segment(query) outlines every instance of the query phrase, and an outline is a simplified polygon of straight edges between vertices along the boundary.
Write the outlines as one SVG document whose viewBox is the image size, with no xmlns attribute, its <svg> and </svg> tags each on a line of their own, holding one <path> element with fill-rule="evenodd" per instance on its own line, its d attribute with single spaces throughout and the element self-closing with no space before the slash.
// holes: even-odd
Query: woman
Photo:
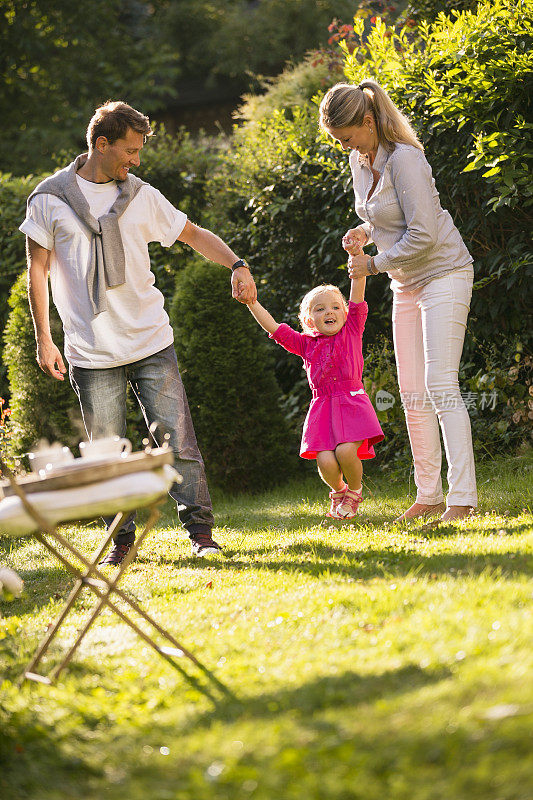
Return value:
<svg viewBox="0 0 533 800">
<path fill-rule="evenodd" d="M 363 224 L 347 232 L 342 242 L 349 254 L 349 277 L 388 273 L 393 293 L 393 335 L 400 390 L 415 465 L 416 501 L 397 521 L 440 514 L 442 520 L 449 521 L 466 517 L 477 504 L 475 472 L 469 416 L 459 390 L 458 372 L 471 296 L 473 277 L 472 259 L 449 213 L 442 209 L 431 171 L 421 145 L 408 121 L 376 82 L 367 79 L 358 86 L 339 83 L 327 92 L 320 106 L 320 126 L 350 154 L 356 212 Z M 445 508 L 441 479 L 440 423 L 448 465 L 448 494 Z M 361 253 L 361 248 L 373 241 L 379 253 L 373 258 Z"/>
</svg>

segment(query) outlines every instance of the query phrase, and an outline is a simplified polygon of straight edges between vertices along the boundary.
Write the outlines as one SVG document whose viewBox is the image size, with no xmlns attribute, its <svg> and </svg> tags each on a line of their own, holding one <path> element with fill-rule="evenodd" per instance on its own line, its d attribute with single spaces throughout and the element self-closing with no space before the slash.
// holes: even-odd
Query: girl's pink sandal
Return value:
<svg viewBox="0 0 533 800">
<path fill-rule="evenodd" d="M 336 514 L 337 518 L 344 519 L 346 520 L 355 517 L 358 511 L 359 506 L 362 501 L 362 491 L 359 491 L 347 489 L 341 502 L 336 509 Z"/>
<path fill-rule="evenodd" d="M 338 519 L 337 509 L 342 502 L 348 489 L 348 485 L 345 484 L 343 489 L 337 492 L 330 492 L 329 497 L 331 500 L 330 510 L 326 513 L 326 517 L 334 518 Z"/>
</svg>

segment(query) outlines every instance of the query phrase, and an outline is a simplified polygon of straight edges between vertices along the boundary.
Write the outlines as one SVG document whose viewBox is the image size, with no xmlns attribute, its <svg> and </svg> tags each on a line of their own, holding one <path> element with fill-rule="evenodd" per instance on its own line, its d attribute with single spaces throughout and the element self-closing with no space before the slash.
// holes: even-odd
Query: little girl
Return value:
<svg viewBox="0 0 533 800">
<path fill-rule="evenodd" d="M 364 302 L 365 278 L 352 279 L 349 307 L 338 287 L 331 285 L 321 285 L 308 292 L 301 302 L 299 318 L 304 334 L 300 333 L 285 324 L 279 324 L 257 301 L 248 306 L 257 321 L 278 344 L 303 359 L 313 397 L 304 425 L 300 454 L 301 458 L 316 459 L 319 473 L 322 479 L 330 488 L 331 506 L 326 516 L 341 519 L 350 519 L 355 516 L 362 498 L 362 460 L 374 457 L 373 445 L 384 438 L 374 408 L 365 392 L 361 381 L 363 365 L 362 336 L 369 306 Z"/>
</svg>

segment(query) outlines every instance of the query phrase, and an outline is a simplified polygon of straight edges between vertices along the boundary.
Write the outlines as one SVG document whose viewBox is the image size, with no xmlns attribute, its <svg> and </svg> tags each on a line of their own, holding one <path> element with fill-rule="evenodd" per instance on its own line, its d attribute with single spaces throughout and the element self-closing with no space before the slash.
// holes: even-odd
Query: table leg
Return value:
<svg viewBox="0 0 533 800">
<path fill-rule="evenodd" d="M 93 610 L 90 617 L 62 661 L 51 673 L 51 682 L 56 680 L 61 671 L 67 666 L 91 626 L 103 609 L 105 604 L 109 607 L 151 647 L 187 680 L 201 692 L 215 702 L 215 698 L 209 690 L 177 664 L 171 656 L 185 655 L 196 664 L 203 673 L 228 697 L 233 697 L 232 693 L 192 654 L 176 641 L 169 632 L 157 623 L 133 601 L 120 591 L 120 595 L 133 607 L 165 638 L 173 644 L 173 648 L 161 647 L 115 604 L 110 598 L 112 592 L 119 593 L 117 585 L 124 572 L 135 556 L 138 548 L 153 526 L 159 514 L 157 508 L 153 506 L 145 528 L 136 540 L 112 581 L 104 575 L 102 576 L 108 588 L 104 594 L 97 585 L 89 581 L 85 583 L 101 600 Z M 94 570 L 98 574 L 100 570 Z"/>
<path fill-rule="evenodd" d="M 94 555 L 92 564 L 88 563 L 86 572 L 78 578 L 65 603 L 65 605 L 61 613 L 39 645 L 33 657 L 26 667 L 23 673 L 23 678 L 27 672 L 32 673 L 38 665 L 45 654 L 67 616 L 85 584 L 86 579 L 92 575 L 97 565 L 110 544 L 116 529 L 120 524 L 124 515 L 120 512 L 116 516 L 107 532 L 107 535 L 103 542 Z M 36 537 L 47 547 L 47 543 L 43 541 L 42 537 L 38 536 Z"/>
<path fill-rule="evenodd" d="M 112 592 L 116 590 L 116 586 L 127 568 L 134 558 L 142 541 L 153 526 L 160 514 L 157 508 L 153 507 L 145 527 L 141 534 L 137 537 L 112 580 L 107 579 L 107 588 L 104 594 L 100 594 L 100 600 L 93 609 L 90 616 L 74 642 L 62 661 L 52 672 L 52 680 L 56 679 L 65 666 L 67 666 L 89 629 L 103 609 L 105 605 L 111 605 L 109 599 Z M 94 587 L 89 584 L 90 588 Z"/>
<path fill-rule="evenodd" d="M 131 549 L 114 580 L 110 581 L 108 577 L 97 568 L 98 557 L 91 562 L 63 536 L 43 520 L 43 530 L 36 532 L 35 536 L 75 577 L 94 592 L 101 601 L 99 613 L 105 603 L 151 647 L 197 689 L 215 702 L 216 700 L 208 689 L 176 663 L 170 656 L 183 655 L 190 659 L 221 692 L 228 697 L 234 699 L 233 693 L 203 664 L 165 629 L 161 626 L 124 592 L 118 587 L 117 582 L 133 558 L 140 544 L 149 531 L 159 513 L 155 503 L 151 507 L 150 519 L 136 542 L 136 547 Z M 172 644 L 173 648 L 160 646 L 117 606 L 110 598 L 112 590 L 157 631 L 163 637 Z M 86 567 L 87 573 L 82 575 L 79 568 L 75 566 L 50 542 L 46 539 L 45 535 L 55 540 Z M 67 655 L 68 660 L 64 660 L 55 671 L 57 675 L 69 661 L 84 636 L 80 636 Z M 51 679 L 32 673 L 27 669 L 21 677 L 51 684 Z M 108 587 L 106 594 L 101 591 L 98 582 Z M 99 582 L 94 580 L 90 575 L 95 575 Z M 90 626 L 85 626 L 84 635 Z M 45 646 L 40 656 L 47 650 Z M 29 510 L 33 510 L 28 502 Z M 100 551 L 105 552 L 105 546 Z M 91 623 L 97 618 L 97 613 Z"/>
<path fill-rule="evenodd" d="M 166 638 L 189 659 L 208 674 L 210 674 L 206 667 L 189 651 L 170 634 L 167 630 L 162 627 L 145 611 L 140 606 L 137 602 L 130 597 L 117 585 L 115 585 L 114 592 L 148 623 Z M 92 565 L 67 539 L 55 531 L 53 534 L 54 538 L 66 549 L 86 566 L 88 567 Z M 48 543 L 44 542 L 50 551 L 72 572 L 78 576 L 79 571 L 75 571 L 71 564 L 52 546 Z M 109 584 L 109 578 L 95 566 L 93 573 L 96 577 L 106 584 Z M 85 583 L 99 596 L 89 580 Z M 108 603 L 115 611 L 117 609 L 110 600 Z M 125 563 L 129 564 L 131 559 Z M 146 534 L 143 532 L 142 537 Z"/>
</svg>

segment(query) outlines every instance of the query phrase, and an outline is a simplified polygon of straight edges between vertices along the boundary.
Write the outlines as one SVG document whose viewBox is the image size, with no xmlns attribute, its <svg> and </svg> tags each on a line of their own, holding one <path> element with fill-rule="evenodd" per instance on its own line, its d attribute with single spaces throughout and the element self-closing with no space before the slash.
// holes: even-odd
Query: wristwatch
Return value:
<svg viewBox="0 0 533 800">
<path fill-rule="evenodd" d="M 231 271 L 233 272 L 234 271 L 238 268 L 243 267 L 249 269 L 250 269 L 249 265 L 247 263 L 244 259 L 238 259 L 231 267 Z"/>
</svg>

